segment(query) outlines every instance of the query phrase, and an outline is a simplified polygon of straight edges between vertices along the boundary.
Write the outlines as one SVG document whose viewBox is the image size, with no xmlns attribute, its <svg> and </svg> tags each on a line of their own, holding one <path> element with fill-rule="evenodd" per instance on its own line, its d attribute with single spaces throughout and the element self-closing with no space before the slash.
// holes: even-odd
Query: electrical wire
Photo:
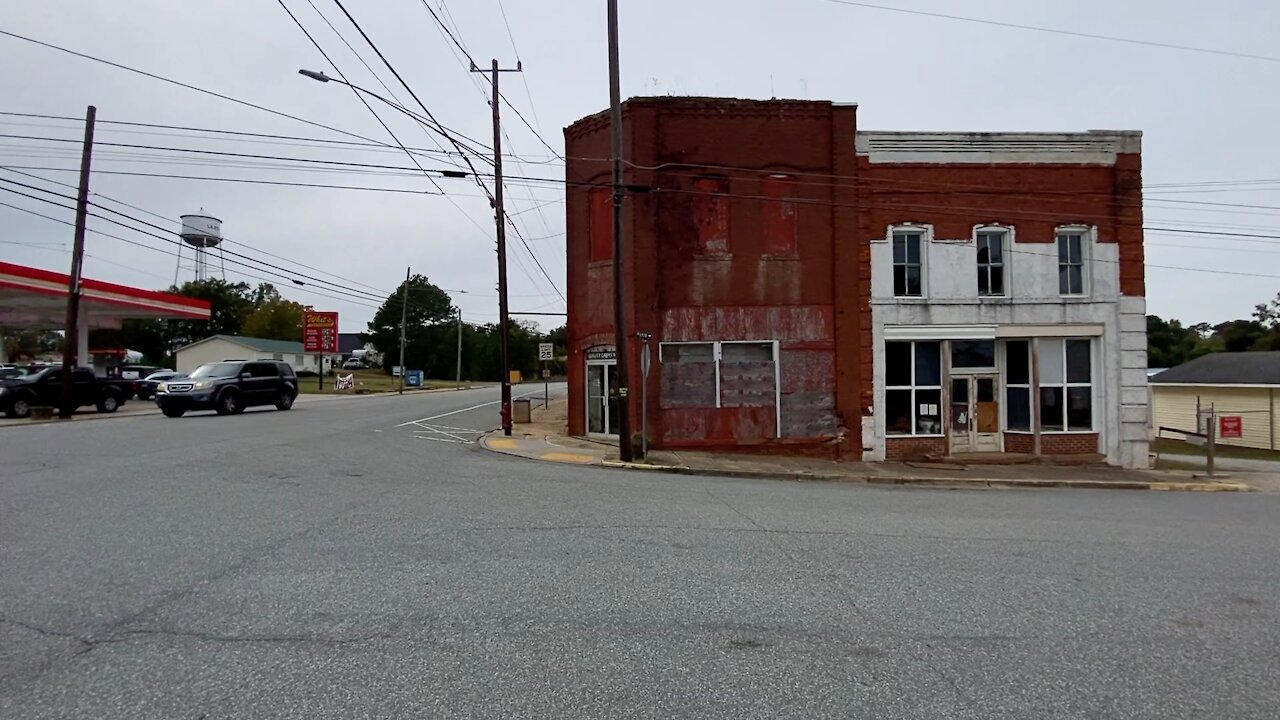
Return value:
<svg viewBox="0 0 1280 720">
<path fill-rule="evenodd" d="M 1270 56 L 1234 51 L 1200 47 L 1075 31 L 954 15 L 846 0 L 825 0 L 829 3 L 906 14 L 1040 32 L 1090 39 L 1168 49 L 1280 63 L 1280 57 Z"/>
<path fill-rule="evenodd" d="M 319 52 L 357 98 L 375 118 L 378 122 L 410 160 L 439 192 L 444 195 L 444 190 L 434 178 L 419 164 L 415 155 L 408 150 L 405 145 L 378 114 L 358 90 L 348 82 L 347 77 L 289 8 L 283 0 L 277 0 L 280 6 Z"/>
<path fill-rule="evenodd" d="M 39 40 L 6 30 L 0 29 L 0 34 L 68 54 L 77 57 L 106 65 L 184 88 L 220 99 L 289 119 L 350 137 L 372 142 L 378 142 L 370 138 L 264 106 L 146 71 Z"/>
</svg>

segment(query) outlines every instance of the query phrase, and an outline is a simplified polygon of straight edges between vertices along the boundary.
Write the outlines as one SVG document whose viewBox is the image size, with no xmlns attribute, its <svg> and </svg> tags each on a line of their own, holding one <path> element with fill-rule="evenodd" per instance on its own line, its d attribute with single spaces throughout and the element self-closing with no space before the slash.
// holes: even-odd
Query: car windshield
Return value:
<svg viewBox="0 0 1280 720">
<path fill-rule="evenodd" d="M 147 376 L 144 380 L 163 380 L 170 379 L 180 376 L 176 373 L 162 371 L 153 373 Z"/>
<path fill-rule="evenodd" d="M 221 377 L 235 377 L 240 367 L 240 363 L 213 363 L 200 366 L 190 374 L 190 378 Z"/>
</svg>

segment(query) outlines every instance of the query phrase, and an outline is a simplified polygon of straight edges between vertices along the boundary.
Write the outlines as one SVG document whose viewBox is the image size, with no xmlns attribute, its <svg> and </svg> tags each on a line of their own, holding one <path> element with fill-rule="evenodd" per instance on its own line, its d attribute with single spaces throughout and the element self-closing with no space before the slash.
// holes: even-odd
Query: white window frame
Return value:
<svg viewBox="0 0 1280 720">
<path fill-rule="evenodd" d="M 682 341 L 660 342 L 658 346 L 659 363 L 664 362 L 663 347 L 675 345 L 711 345 L 712 349 L 715 383 L 715 409 L 723 408 L 721 393 L 721 367 L 724 345 L 742 344 L 760 345 L 767 344 L 771 345 L 771 360 L 774 365 L 774 379 L 776 430 L 778 437 L 782 438 L 780 396 L 781 374 L 780 351 L 780 342 L 776 340 L 732 340 L 728 341 Z"/>
<path fill-rule="evenodd" d="M 883 403 L 885 424 L 884 435 L 887 439 L 904 438 L 939 438 L 946 437 L 944 421 L 945 414 L 943 384 L 945 378 L 943 354 L 948 351 L 944 342 L 933 340 L 883 340 L 886 363 L 887 361 L 887 344 L 892 343 L 900 343 L 909 345 L 911 362 L 909 371 L 912 384 L 908 386 L 896 385 L 888 385 L 888 372 L 884 373 L 885 382 Z M 888 418 L 888 395 L 889 391 L 911 391 L 911 433 L 890 433 L 887 426 Z M 924 342 L 938 345 L 939 385 L 916 385 L 916 344 Z M 938 390 L 939 404 L 938 409 L 939 433 L 923 433 L 918 431 L 918 415 L 919 405 L 916 393 L 922 390 L 929 391 Z"/>
<path fill-rule="evenodd" d="M 928 281 L 928 251 L 933 239 L 933 227 L 929 225 L 909 223 L 889 225 L 886 237 L 889 244 L 889 284 L 892 297 L 906 300 L 927 298 L 929 294 Z M 920 238 L 920 255 L 919 259 L 920 277 L 920 295 L 898 294 L 894 279 L 897 264 L 894 258 L 894 249 L 895 237 L 900 234 L 918 234 Z"/>
<path fill-rule="evenodd" d="M 1098 375 L 1097 371 L 1098 339 L 1094 337 L 1062 337 L 1060 338 L 1041 338 L 1038 355 L 1042 358 L 1045 350 L 1045 340 L 1058 341 L 1062 342 L 1062 351 L 1060 359 L 1063 382 L 1046 383 L 1042 380 L 1038 383 L 1037 394 L 1048 388 L 1061 388 L 1063 393 L 1062 410 L 1062 430 L 1044 429 L 1044 406 L 1033 420 L 1033 427 L 1039 424 L 1041 434 L 1065 435 L 1074 434 L 1091 434 L 1100 433 L 1096 384 Z M 1069 381 L 1067 362 L 1067 342 L 1084 341 L 1089 343 L 1089 371 L 1090 381 L 1086 383 Z M 1090 397 L 1090 427 L 1086 429 L 1071 429 L 1068 417 L 1069 390 L 1073 388 L 1088 388 Z M 1039 403 L 1039 397 L 1033 397 L 1033 402 Z"/>
<path fill-rule="evenodd" d="M 1057 269 L 1058 283 L 1058 296 L 1072 298 L 1086 297 L 1090 295 L 1091 274 L 1090 266 L 1095 238 L 1095 230 L 1094 226 L 1076 225 L 1066 225 L 1055 228 L 1053 258 Z M 1079 262 L 1081 281 L 1080 293 L 1062 292 L 1060 272 L 1064 266 L 1060 259 L 1061 250 L 1059 246 L 1063 236 L 1080 235 L 1080 257 Z M 1072 266 L 1068 261 L 1068 266 Z"/>
<path fill-rule="evenodd" d="M 979 298 L 1007 298 L 1011 296 L 1010 290 L 1011 284 L 1011 259 L 1014 240 L 1014 227 L 1009 225 L 989 224 L 973 226 L 973 239 L 975 250 L 975 267 L 980 270 L 984 268 L 988 268 L 988 287 L 990 287 L 990 268 L 996 266 L 989 263 L 985 266 L 978 261 L 979 242 L 982 236 L 986 234 L 1000 233 L 1002 237 L 1001 242 L 1001 263 L 997 266 L 1001 268 L 1002 278 L 1002 293 L 982 292 L 980 284 L 977 293 Z"/>
</svg>

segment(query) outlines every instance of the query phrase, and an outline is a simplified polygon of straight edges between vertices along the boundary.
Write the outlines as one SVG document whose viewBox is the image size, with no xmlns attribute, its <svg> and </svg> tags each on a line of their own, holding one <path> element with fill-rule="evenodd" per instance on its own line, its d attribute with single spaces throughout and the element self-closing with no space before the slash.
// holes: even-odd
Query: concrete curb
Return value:
<svg viewBox="0 0 1280 720">
<path fill-rule="evenodd" d="M 681 475 L 846 483 L 873 485 L 900 485 L 967 488 L 1053 488 L 1222 492 L 1251 492 L 1253 488 L 1242 483 L 1078 480 L 1004 479 L 912 476 L 848 475 L 821 473 L 798 472 L 780 473 L 756 471 L 706 469 L 604 460 L 601 464 L 605 468 L 647 471 Z"/>
</svg>

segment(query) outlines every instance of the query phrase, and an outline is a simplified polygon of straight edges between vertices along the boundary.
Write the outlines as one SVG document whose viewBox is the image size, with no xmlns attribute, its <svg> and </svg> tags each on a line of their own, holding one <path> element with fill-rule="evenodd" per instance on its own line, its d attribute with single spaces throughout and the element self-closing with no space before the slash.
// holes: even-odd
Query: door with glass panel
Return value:
<svg viewBox="0 0 1280 720">
<path fill-rule="evenodd" d="M 949 433 L 951 453 L 982 452 L 997 452 L 1001 451 L 999 404 L 997 398 L 997 378 L 993 375 L 954 376 L 951 381 L 950 404 L 951 408 Z"/>
</svg>

